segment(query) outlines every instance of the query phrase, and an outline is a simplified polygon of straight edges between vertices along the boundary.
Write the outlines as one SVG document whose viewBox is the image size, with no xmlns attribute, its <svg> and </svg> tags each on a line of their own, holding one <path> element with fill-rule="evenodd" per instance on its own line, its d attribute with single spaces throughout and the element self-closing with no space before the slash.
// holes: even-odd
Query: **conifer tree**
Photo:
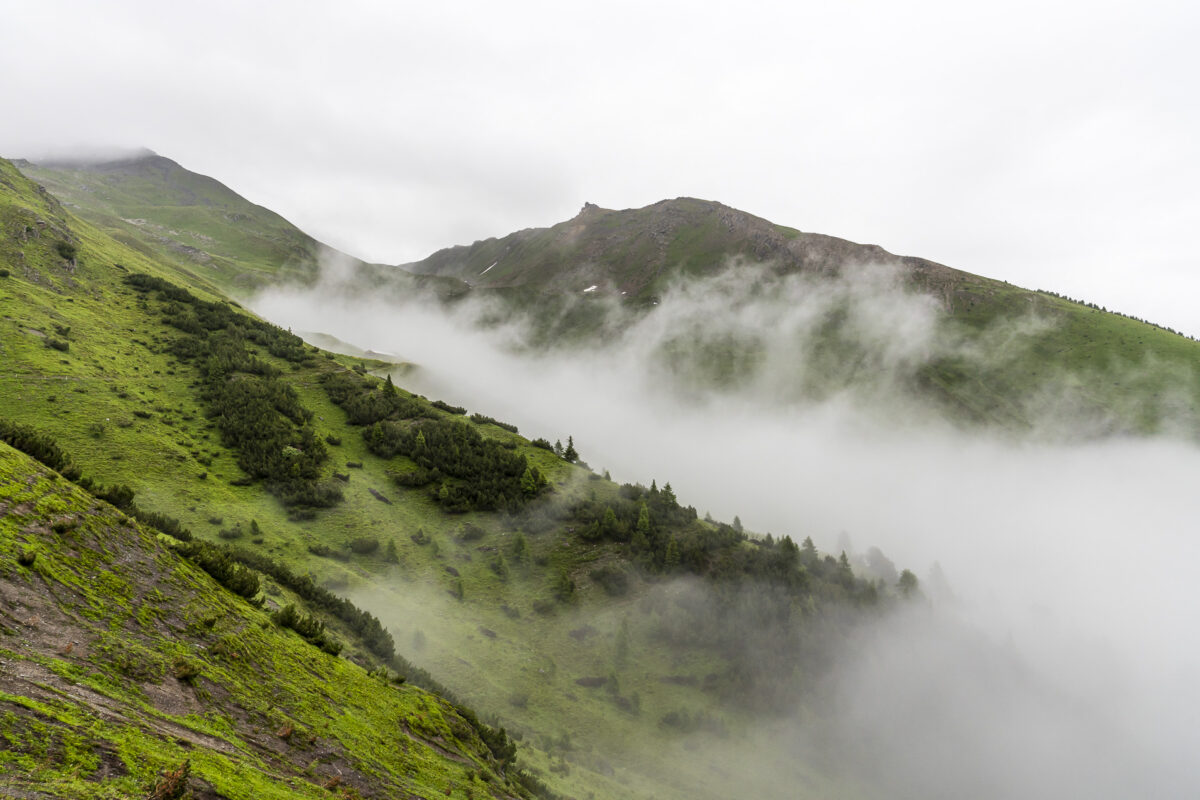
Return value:
<svg viewBox="0 0 1200 800">
<path fill-rule="evenodd" d="M 672 569 L 678 566 L 680 562 L 680 554 L 678 545 L 675 538 L 671 537 L 668 543 L 664 559 L 664 566 L 668 569 Z"/>
</svg>

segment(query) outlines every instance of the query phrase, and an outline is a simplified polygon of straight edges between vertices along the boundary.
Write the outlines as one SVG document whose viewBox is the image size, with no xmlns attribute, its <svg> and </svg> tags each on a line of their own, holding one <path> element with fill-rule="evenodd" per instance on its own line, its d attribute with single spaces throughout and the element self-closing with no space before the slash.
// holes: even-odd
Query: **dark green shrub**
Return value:
<svg viewBox="0 0 1200 800">
<path fill-rule="evenodd" d="M 606 594 L 616 597 L 626 595 L 629 589 L 628 575 L 621 568 L 610 565 L 606 565 L 592 570 L 588 575 L 603 588 Z"/>
<path fill-rule="evenodd" d="M 379 541 L 372 537 L 360 537 L 351 541 L 349 545 L 351 550 L 355 553 L 361 555 L 368 555 L 377 552 L 380 546 Z"/>
<path fill-rule="evenodd" d="M 55 248 L 58 254 L 65 260 L 74 260 L 77 254 L 77 246 L 66 241 L 60 241 L 55 244 Z"/>
<path fill-rule="evenodd" d="M 208 573 L 217 581 L 234 593 L 246 598 L 254 598 L 260 590 L 260 580 L 256 573 L 233 560 L 228 550 L 206 542 L 192 541 L 179 547 L 178 552 Z"/>
<path fill-rule="evenodd" d="M 244 533 L 239 522 L 229 529 L 222 529 L 218 532 L 218 536 L 222 539 L 227 540 L 234 540 L 242 538 Z"/>
</svg>

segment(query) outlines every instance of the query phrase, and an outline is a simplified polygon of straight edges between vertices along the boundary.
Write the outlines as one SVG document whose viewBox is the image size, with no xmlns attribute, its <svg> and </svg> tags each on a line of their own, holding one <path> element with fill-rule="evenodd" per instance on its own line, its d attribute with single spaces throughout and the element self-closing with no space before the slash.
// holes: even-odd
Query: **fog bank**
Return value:
<svg viewBox="0 0 1200 800">
<path fill-rule="evenodd" d="M 1200 783 L 1200 731 L 1192 718 L 1200 703 L 1200 630 L 1194 620 L 1200 597 L 1192 574 L 1200 556 L 1194 521 L 1200 518 L 1200 450 L 1180 441 L 1119 438 L 1069 443 L 957 430 L 930 414 L 903 389 L 914 368 L 933 354 L 964 346 L 938 328 L 936 303 L 902 290 L 888 275 L 867 270 L 864 280 L 821 285 L 798 281 L 745 290 L 718 282 L 679 290 L 605 347 L 530 355 L 512 346 L 522 337 L 519 324 L 480 331 L 471 324 L 480 310 L 337 296 L 335 292 L 273 292 L 256 298 L 254 309 L 282 326 L 331 334 L 360 347 L 394 353 L 421 366 L 400 385 L 519 425 L 523 435 L 574 441 L 584 460 L 621 481 L 670 481 L 681 501 L 727 520 L 738 514 L 749 529 L 812 539 L 824 550 L 848 541 L 860 552 L 874 545 L 921 577 L 933 604 L 900 612 L 848 644 L 830 688 L 843 756 L 891 797 L 1188 796 Z M 761 368 L 717 392 L 696 392 L 686 363 L 663 361 L 664 345 L 682 337 L 749 343 Z M 840 308 L 861 352 L 854 381 L 819 385 L 811 345 L 832 307 Z M 977 358 L 1017 357 L 1025 332 L 1021 325 L 993 332 L 996 347 L 967 355 Z M 941 591 L 926 578 L 937 561 L 951 590 Z M 1064 418 L 1047 402 L 1046 432 Z"/>
</svg>

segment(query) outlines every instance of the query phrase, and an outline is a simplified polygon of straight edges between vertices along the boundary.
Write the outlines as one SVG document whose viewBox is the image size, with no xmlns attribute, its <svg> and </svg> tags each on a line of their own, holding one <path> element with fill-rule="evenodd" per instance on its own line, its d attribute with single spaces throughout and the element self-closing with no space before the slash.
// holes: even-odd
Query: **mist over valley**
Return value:
<svg viewBox="0 0 1200 800">
<path fill-rule="evenodd" d="M 984 365 L 1030 359 L 1034 338 L 1056 322 L 1033 314 L 998 322 L 971 340 L 956 333 L 937 298 L 906 287 L 891 269 L 862 264 L 834 278 L 776 275 L 760 265 L 737 263 L 709 278 L 673 285 L 649 313 L 632 313 L 610 295 L 579 300 L 609 306 L 608 335 L 598 342 L 547 347 L 530 345 L 531 320 L 483 300 L 446 305 L 340 293 L 335 270 L 317 291 L 267 291 L 251 302 L 259 314 L 296 330 L 320 330 L 359 347 L 393 353 L 410 364 L 396 378 L 416 391 L 514 422 L 526 435 L 573 441 L 588 463 L 621 481 L 670 483 L 682 499 L 724 521 L 736 516 L 757 535 L 811 537 L 823 552 L 846 550 L 857 570 L 886 564 L 880 577 L 895 582 L 898 568 L 917 573 L 925 599 L 869 625 L 841 647 L 819 697 L 832 698 L 815 717 L 786 713 L 768 723 L 790 730 L 744 746 L 784 763 L 792 752 L 811 752 L 891 796 L 1051 797 L 1077 793 L 1114 798 L 1148 790 L 1179 797 L 1199 779 L 1188 755 L 1199 743 L 1187 720 L 1200 699 L 1195 682 L 1200 643 L 1189 622 L 1196 601 L 1192 575 L 1198 548 L 1190 532 L 1200 504 L 1188 486 L 1200 463 L 1193 439 L 1136 436 L 1098 418 L 1072 394 L 1073 376 L 1052 373 L 1025 400 L 1025 426 L 962 425 L 923 397 L 913 377 L 929 362 L 949 356 Z M 828 320 L 836 313 L 849 367 L 821 370 Z M 716 342 L 734 347 L 729 365 L 714 364 L 700 345 Z M 1183 414 L 1163 426 L 1172 431 L 1190 427 Z M 1183 374 L 1175 389 L 1184 398 L 1190 376 Z M 1130 383 L 1143 365 L 1127 364 Z"/>
</svg>

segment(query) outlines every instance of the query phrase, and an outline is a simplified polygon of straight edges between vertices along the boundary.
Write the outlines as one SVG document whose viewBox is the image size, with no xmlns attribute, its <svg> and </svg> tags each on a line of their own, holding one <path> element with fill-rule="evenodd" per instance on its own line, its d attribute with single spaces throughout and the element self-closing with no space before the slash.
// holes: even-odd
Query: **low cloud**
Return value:
<svg viewBox="0 0 1200 800">
<path fill-rule="evenodd" d="M 855 279 L 822 283 L 752 270 L 666 293 L 653 313 L 626 321 L 603 346 L 534 351 L 523 347 L 529 330 L 517 319 L 478 329 L 481 308 L 345 296 L 333 291 L 268 293 L 252 303 L 259 314 L 294 329 L 326 332 L 365 349 L 392 352 L 421 366 L 404 379 L 409 388 L 518 424 L 525 435 L 574 440 L 585 460 L 622 481 L 670 481 L 683 502 L 761 532 L 812 538 L 826 551 L 853 541 L 858 559 L 872 546 L 921 576 L 934 603 L 890 615 L 845 644 L 826 690 L 831 758 L 889 797 L 1183 796 L 1200 783 L 1200 735 L 1189 713 L 1200 706 L 1200 635 L 1194 623 L 1200 502 L 1192 484 L 1200 469 L 1200 451 L 1180 439 L 1078 438 L 1069 398 L 1047 382 L 1034 435 L 1021 437 L 948 425 L 911 391 L 912 373 L 931 358 L 950 353 L 979 362 L 1014 357 L 1044 322 L 1031 318 L 966 344 L 941 324 L 938 304 L 903 288 L 889 273 L 866 268 Z M 696 342 L 740 347 L 753 365 L 714 391 L 702 391 L 695 372 L 712 368 L 704 358 L 670 357 Z M 828 360 L 844 372 L 824 372 L 822 344 L 832 320 L 854 360 Z M 812 748 L 809 727 L 772 738 L 783 751 Z M 937 592 L 929 576 L 935 564 L 952 592 Z"/>
</svg>

